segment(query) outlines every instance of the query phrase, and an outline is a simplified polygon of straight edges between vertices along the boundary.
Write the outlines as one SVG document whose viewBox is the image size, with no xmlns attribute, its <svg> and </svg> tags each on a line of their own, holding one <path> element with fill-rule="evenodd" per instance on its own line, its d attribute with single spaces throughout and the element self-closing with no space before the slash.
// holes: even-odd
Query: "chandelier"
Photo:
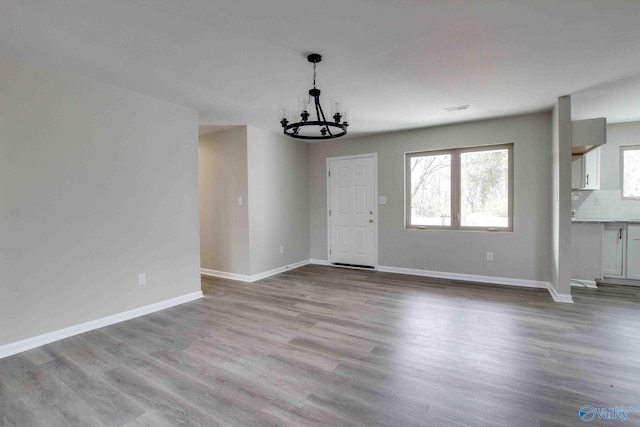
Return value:
<svg viewBox="0 0 640 427">
<path fill-rule="evenodd" d="M 347 134 L 348 120 L 349 113 L 344 108 L 340 99 L 335 97 L 331 99 L 333 121 L 327 121 L 319 99 L 321 91 L 316 88 L 316 66 L 322 59 L 321 55 L 313 53 L 308 55 L 307 60 L 313 64 L 313 88 L 309 90 L 308 95 L 300 96 L 299 103 L 300 121 L 291 123 L 289 121 L 289 110 L 287 106 L 282 106 L 282 118 L 280 122 L 286 135 L 294 138 L 310 140 L 320 140 L 336 138 L 343 136 Z M 309 120 L 310 114 L 308 110 L 310 105 L 315 108 L 316 120 Z"/>
</svg>

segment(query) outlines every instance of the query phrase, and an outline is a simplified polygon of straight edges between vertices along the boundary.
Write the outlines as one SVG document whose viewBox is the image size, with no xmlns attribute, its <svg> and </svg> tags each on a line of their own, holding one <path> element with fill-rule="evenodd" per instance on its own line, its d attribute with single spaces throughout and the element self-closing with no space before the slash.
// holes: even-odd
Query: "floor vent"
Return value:
<svg viewBox="0 0 640 427">
<path fill-rule="evenodd" d="M 375 266 L 360 265 L 341 263 L 333 263 L 331 264 L 338 267 L 351 268 L 358 269 L 375 270 Z"/>
</svg>

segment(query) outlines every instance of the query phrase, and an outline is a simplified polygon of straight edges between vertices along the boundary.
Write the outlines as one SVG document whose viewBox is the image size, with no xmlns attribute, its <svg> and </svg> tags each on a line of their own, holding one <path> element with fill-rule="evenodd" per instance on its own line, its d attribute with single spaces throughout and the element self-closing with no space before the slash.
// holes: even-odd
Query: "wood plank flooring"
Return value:
<svg viewBox="0 0 640 427">
<path fill-rule="evenodd" d="M 575 304 L 555 304 L 545 290 L 504 287 L 321 266 L 307 266 L 250 284 L 214 278 L 203 278 L 204 299 L 91 332 L 0 360 L 0 426 L 222 426 L 569 426 L 582 425 L 577 412 L 584 403 L 595 407 L 640 406 L 640 287 L 604 286 L 597 290 L 573 288 Z M 640 425 L 640 413 L 631 413 L 624 425 Z"/>
</svg>

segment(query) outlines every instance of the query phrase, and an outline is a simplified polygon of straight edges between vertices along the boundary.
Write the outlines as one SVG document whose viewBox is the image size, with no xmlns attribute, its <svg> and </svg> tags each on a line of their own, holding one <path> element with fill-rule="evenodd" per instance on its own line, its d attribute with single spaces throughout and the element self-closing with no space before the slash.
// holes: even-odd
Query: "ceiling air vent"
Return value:
<svg viewBox="0 0 640 427">
<path fill-rule="evenodd" d="M 467 105 L 459 105 L 461 106 L 450 107 L 444 108 L 445 111 L 450 112 L 464 110 L 468 109 L 471 106 Z"/>
</svg>

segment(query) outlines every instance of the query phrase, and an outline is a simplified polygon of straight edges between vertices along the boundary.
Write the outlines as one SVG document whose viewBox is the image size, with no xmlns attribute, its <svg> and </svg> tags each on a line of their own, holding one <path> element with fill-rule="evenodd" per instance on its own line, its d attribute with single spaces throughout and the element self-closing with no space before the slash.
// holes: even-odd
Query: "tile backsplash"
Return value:
<svg viewBox="0 0 640 427">
<path fill-rule="evenodd" d="M 593 191 L 572 191 L 572 211 L 575 211 L 574 218 L 579 219 L 627 220 L 640 220 L 640 201 L 636 200 L 621 200 L 621 190 L 597 190 Z"/>
</svg>

